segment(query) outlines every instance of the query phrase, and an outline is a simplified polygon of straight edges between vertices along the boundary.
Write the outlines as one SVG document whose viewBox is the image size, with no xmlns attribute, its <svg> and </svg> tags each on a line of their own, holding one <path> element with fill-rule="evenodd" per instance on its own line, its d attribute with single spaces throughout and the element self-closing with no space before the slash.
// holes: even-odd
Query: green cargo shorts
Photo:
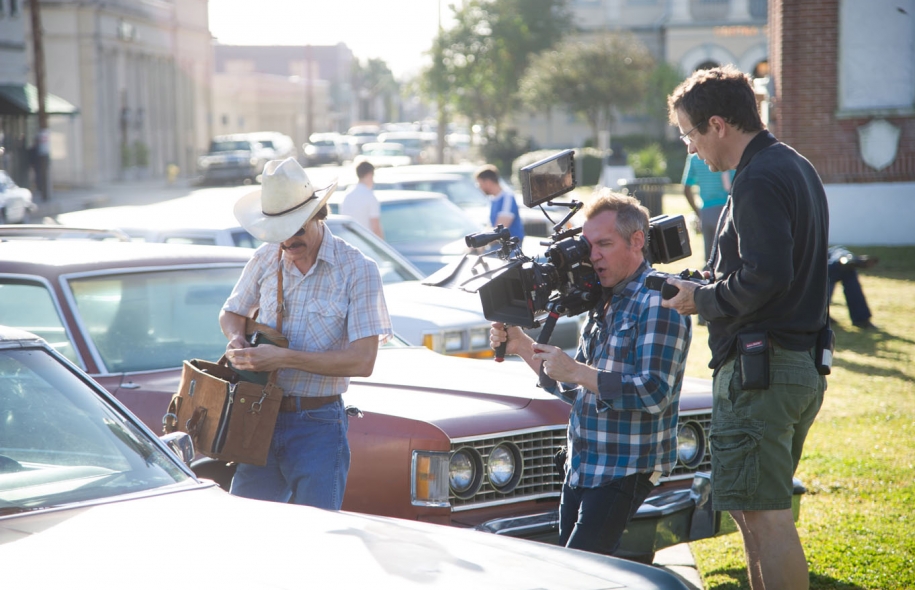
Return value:
<svg viewBox="0 0 915 590">
<path fill-rule="evenodd" d="M 765 390 L 742 390 L 736 355 L 726 361 L 714 377 L 713 392 L 713 412 L 710 433 L 713 509 L 718 510 L 779 510 L 792 508 L 793 476 L 799 462 L 806 436 L 822 404 L 827 381 L 816 370 L 812 351 L 791 351 L 772 343 L 769 350 L 770 387 Z"/>
</svg>

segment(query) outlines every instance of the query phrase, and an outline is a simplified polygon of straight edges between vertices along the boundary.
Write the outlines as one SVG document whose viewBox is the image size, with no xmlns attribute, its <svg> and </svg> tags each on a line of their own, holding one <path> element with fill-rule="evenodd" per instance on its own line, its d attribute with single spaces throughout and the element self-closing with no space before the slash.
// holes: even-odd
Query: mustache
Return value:
<svg viewBox="0 0 915 590">
<path fill-rule="evenodd" d="M 280 244 L 280 248 L 285 251 L 295 247 L 305 247 L 308 245 L 302 241 L 297 240 L 287 245 L 287 244 L 283 243 Z"/>
</svg>

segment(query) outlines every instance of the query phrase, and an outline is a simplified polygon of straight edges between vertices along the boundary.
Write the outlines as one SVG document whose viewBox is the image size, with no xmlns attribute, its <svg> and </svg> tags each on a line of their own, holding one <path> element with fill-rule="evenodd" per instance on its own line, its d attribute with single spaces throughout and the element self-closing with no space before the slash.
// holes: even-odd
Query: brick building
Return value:
<svg viewBox="0 0 915 590">
<path fill-rule="evenodd" d="M 915 0 L 875 0 L 863 3 L 857 0 L 769 0 L 769 29 L 771 77 L 769 115 L 769 126 L 778 138 L 798 150 L 814 164 L 826 185 L 831 217 L 830 243 L 866 245 L 889 244 L 915 244 Z"/>
</svg>

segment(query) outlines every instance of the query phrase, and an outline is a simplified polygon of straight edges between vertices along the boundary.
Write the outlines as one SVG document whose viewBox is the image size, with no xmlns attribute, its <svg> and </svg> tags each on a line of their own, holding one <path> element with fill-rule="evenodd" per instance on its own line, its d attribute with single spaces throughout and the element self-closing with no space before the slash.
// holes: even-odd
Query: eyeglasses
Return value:
<svg viewBox="0 0 915 590">
<path fill-rule="evenodd" d="M 680 140 L 684 142 L 687 146 L 691 144 L 690 134 L 704 124 L 705 124 L 705 120 L 679 136 Z"/>
</svg>

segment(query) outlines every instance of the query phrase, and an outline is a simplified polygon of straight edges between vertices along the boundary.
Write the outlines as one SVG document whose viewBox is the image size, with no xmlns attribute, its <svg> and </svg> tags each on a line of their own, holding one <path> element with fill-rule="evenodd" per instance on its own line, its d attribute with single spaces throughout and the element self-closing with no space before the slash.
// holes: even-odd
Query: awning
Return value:
<svg viewBox="0 0 915 590">
<path fill-rule="evenodd" d="M 0 84 L 0 115 L 21 115 L 38 114 L 38 95 L 37 88 L 30 84 Z M 46 112 L 50 115 L 78 115 L 79 109 L 67 101 L 55 95 L 48 93 L 45 102 Z"/>
</svg>

